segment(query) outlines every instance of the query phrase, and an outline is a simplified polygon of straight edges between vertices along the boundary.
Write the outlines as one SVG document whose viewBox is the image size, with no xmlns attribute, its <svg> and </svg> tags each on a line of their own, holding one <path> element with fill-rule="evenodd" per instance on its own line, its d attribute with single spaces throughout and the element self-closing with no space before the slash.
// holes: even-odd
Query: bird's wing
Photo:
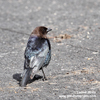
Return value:
<svg viewBox="0 0 100 100">
<path fill-rule="evenodd" d="M 43 67 L 46 67 L 49 63 L 51 59 L 51 51 L 50 49 L 46 57 L 45 62 L 44 61 Z"/>
<path fill-rule="evenodd" d="M 41 52 L 39 54 L 32 57 L 31 58 L 30 63 L 30 67 L 34 68 L 33 67 L 39 68 L 38 69 L 38 70 L 42 67 L 44 63 L 49 50 L 49 48 L 47 47 L 43 47 Z"/>
<path fill-rule="evenodd" d="M 27 46 L 25 50 L 24 56 L 26 57 L 24 58 L 30 60 L 31 58 L 32 57 L 38 54 L 42 51 L 42 48 L 38 48 L 38 46 L 36 44 L 36 38 L 30 38 L 28 41 Z"/>
<path fill-rule="evenodd" d="M 29 65 L 31 68 L 36 67 L 39 69 L 40 69 L 45 61 L 47 55 L 49 51 L 49 49 L 48 42 L 46 41 L 41 45 L 43 46 L 38 47 L 38 45 L 36 45 L 35 40 L 36 39 L 31 40 L 31 38 L 28 42 L 25 52 L 24 56 L 25 54 L 25 59 L 27 59 L 29 60 Z M 26 60 L 26 61 L 27 61 L 28 60 Z"/>
</svg>

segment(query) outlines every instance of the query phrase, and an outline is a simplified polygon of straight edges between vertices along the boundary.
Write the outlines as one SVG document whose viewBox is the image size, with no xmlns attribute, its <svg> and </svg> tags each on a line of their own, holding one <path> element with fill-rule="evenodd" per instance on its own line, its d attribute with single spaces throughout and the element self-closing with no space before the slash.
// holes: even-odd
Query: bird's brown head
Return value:
<svg viewBox="0 0 100 100">
<path fill-rule="evenodd" d="M 40 27 L 36 27 L 31 34 L 31 35 L 35 35 L 41 38 L 46 38 L 46 34 L 50 31 L 52 30 L 52 29 L 44 27 L 45 26 L 38 26 Z"/>
</svg>

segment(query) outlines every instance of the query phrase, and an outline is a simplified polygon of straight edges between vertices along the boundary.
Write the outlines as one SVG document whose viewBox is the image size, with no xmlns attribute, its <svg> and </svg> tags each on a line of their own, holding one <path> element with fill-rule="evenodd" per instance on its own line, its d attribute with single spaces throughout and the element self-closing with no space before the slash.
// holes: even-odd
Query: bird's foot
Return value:
<svg viewBox="0 0 100 100">
<path fill-rule="evenodd" d="M 43 82 L 44 81 L 48 79 L 45 77 L 42 78 Z"/>
</svg>

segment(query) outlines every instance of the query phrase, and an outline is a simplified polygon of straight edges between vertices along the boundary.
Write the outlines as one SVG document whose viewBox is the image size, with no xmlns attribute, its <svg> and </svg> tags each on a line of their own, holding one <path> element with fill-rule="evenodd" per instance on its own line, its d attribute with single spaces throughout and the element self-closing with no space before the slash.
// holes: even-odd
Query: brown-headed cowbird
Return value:
<svg viewBox="0 0 100 100">
<path fill-rule="evenodd" d="M 49 63 L 51 59 L 51 47 L 50 42 L 47 37 L 48 36 L 46 36 L 48 32 L 52 30 L 52 29 L 47 28 L 43 26 L 38 26 L 40 27 L 36 27 L 31 34 L 28 41 L 27 46 L 25 50 L 24 56 L 25 58 L 24 66 L 24 70 L 27 69 L 31 68 L 32 69 L 30 77 L 32 79 L 36 73 L 40 70 L 42 70 L 43 76 L 43 80 L 45 79 L 46 81 L 45 73 L 44 75 L 43 67 L 47 67 L 47 66 Z M 23 77 L 24 73 L 23 75 L 22 73 L 22 79 Z"/>
</svg>

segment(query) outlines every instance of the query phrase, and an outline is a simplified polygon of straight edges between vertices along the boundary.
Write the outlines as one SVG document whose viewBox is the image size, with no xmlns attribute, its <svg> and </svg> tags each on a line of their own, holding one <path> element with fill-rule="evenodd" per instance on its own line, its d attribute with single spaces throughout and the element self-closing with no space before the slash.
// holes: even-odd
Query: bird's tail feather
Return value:
<svg viewBox="0 0 100 100">
<path fill-rule="evenodd" d="M 22 87 L 26 86 L 29 81 L 31 78 L 32 77 L 30 77 L 32 72 L 32 68 L 29 68 L 25 69 L 22 75 L 22 79 L 20 83 L 20 84 Z"/>
</svg>

